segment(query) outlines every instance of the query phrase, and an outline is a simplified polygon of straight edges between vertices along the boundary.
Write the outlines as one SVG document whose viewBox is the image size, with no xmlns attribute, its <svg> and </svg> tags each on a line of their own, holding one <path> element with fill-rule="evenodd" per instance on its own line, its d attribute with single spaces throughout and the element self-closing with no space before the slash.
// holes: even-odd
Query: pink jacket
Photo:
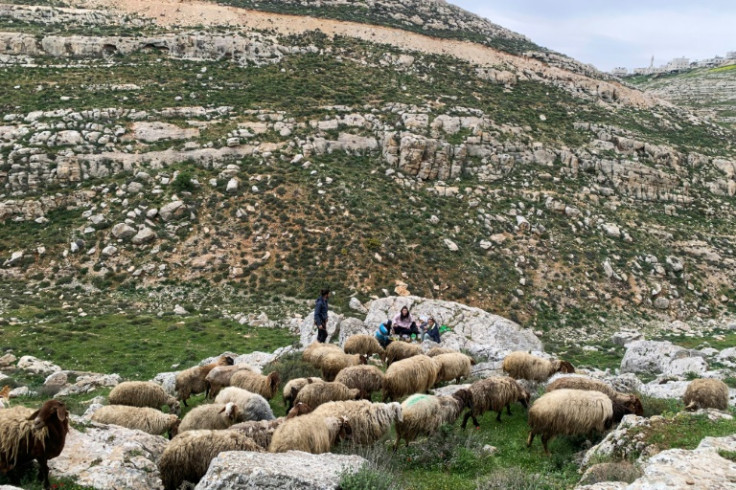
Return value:
<svg viewBox="0 0 736 490">
<path fill-rule="evenodd" d="M 406 319 L 401 320 L 401 311 L 394 316 L 392 320 L 392 326 L 396 327 L 396 326 L 404 328 L 410 328 L 414 320 L 410 312 Z"/>
</svg>

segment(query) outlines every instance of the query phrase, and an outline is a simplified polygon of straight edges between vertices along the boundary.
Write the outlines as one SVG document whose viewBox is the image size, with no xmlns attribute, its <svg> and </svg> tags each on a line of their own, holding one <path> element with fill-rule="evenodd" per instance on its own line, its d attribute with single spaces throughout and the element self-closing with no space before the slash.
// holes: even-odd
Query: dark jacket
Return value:
<svg viewBox="0 0 736 490">
<path fill-rule="evenodd" d="M 315 325 L 319 326 L 326 325 L 328 317 L 328 301 L 324 297 L 320 296 L 316 301 L 314 317 L 314 321 Z"/>
</svg>

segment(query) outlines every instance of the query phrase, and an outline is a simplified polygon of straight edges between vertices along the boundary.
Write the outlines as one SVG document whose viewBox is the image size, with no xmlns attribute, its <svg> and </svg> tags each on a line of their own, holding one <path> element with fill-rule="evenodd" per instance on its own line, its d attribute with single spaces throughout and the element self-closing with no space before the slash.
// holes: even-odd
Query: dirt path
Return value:
<svg viewBox="0 0 736 490">
<path fill-rule="evenodd" d="M 158 24 L 165 26 L 228 26 L 250 30 L 273 30 L 282 35 L 300 34 L 318 29 L 329 36 L 346 36 L 376 43 L 388 44 L 406 51 L 415 51 L 428 54 L 447 55 L 484 67 L 503 65 L 513 66 L 520 73 L 540 74 L 542 78 L 568 86 L 574 92 L 578 89 L 591 93 L 615 93 L 622 104 L 648 108 L 661 102 L 657 99 L 618 83 L 599 80 L 548 65 L 536 60 L 514 55 L 471 42 L 435 38 L 393 28 L 326 19 L 261 12 L 196 1 L 158 0 L 154 2 L 147 0 L 76 0 L 75 6 L 86 8 L 107 9 L 136 14 L 154 19 Z"/>
</svg>

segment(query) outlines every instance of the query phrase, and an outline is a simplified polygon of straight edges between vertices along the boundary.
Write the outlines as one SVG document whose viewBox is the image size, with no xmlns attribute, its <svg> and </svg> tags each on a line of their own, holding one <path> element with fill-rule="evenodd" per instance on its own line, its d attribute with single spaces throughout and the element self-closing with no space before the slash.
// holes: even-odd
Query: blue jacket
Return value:
<svg viewBox="0 0 736 490">
<path fill-rule="evenodd" d="M 380 341 L 378 342 L 384 341 L 384 342 L 390 339 L 390 333 L 389 329 L 384 325 L 386 324 L 381 324 L 375 334 L 376 339 Z"/>
<path fill-rule="evenodd" d="M 324 297 L 320 296 L 316 301 L 314 317 L 314 324 L 320 326 L 326 324 L 328 316 L 328 301 Z"/>
</svg>

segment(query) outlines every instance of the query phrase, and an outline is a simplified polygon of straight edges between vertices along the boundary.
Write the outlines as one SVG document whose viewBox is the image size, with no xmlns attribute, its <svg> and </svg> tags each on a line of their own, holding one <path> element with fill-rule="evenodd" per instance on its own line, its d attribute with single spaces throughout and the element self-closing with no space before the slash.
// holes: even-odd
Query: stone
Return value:
<svg viewBox="0 0 736 490">
<path fill-rule="evenodd" d="M 8 353 L 0 357 L 0 368 L 4 368 L 9 367 L 17 362 L 17 357 L 11 353 Z"/>
<path fill-rule="evenodd" d="M 78 376 L 74 384 L 62 388 L 57 394 L 57 396 L 67 396 L 88 393 L 93 391 L 98 388 L 105 387 L 113 387 L 118 385 L 123 379 L 117 374 L 103 374 L 89 373 L 87 374 Z"/>
<path fill-rule="evenodd" d="M 303 348 L 315 341 L 317 337 L 317 329 L 314 323 L 314 311 L 312 311 L 302 322 L 299 329 L 300 335 L 300 343 Z M 340 324 L 344 316 L 331 312 L 328 313 L 328 318 L 327 329 L 328 333 L 327 342 L 334 338 L 336 332 L 339 336 L 340 328 Z"/>
<path fill-rule="evenodd" d="M 162 386 L 162 387 L 169 395 L 173 396 L 177 395 L 175 386 L 176 384 L 176 376 L 179 372 L 162 372 L 164 373 L 159 373 L 150 381 L 152 381 Z"/>
<path fill-rule="evenodd" d="M 118 250 L 116 246 L 110 245 L 109 245 L 104 248 L 103 249 L 101 253 L 105 256 L 109 257 L 116 254 Z"/>
<path fill-rule="evenodd" d="M 6 260 L 3 266 L 10 267 L 17 265 L 20 262 L 23 257 L 24 253 L 24 251 L 17 251 L 12 253 L 10 259 Z"/>
<path fill-rule="evenodd" d="M 621 372 L 660 374 L 665 373 L 674 359 L 690 355 L 686 350 L 669 342 L 649 341 L 640 340 L 629 343 L 621 363 Z"/>
<path fill-rule="evenodd" d="M 167 222 L 175 218 L 179 218 L 185 213 L 186 209 L 185 204 L 181 201 L 173 201 L 160 208 L 158 212 L 162 220 Z"/>
<path fill-rule="evenodd" d="M 131 239 L 137 234 L 136 229 L 125 223 L 119 223 L 113 226 L 111 233 L 113 237 L 126 241 Z"/>
<path fill-rule="evenodd" d="M 196 486 L 194 490 L 222 490 L 238 488 L 270 489 L 317 490 L 339 489 L 342 475 L 347 471 L 356 472 L 369 463 L 364 458 L 354 455 L 343 455 L 328 453 L 315 455 L 298 451 L 291 451 L 283 453 L 260 453 L 240 451 L 230 451 L 221 453 L 211 462 L 208 471 Z"/>
<path fill-rule="evenodd" d="M 644 340 L 644 336 L 641 332 L 633 331 L 620 331 L 611 336 L 611 341 L 616 345 L 625 346 L 634 341 Z"/>
<path fill-rule="evenodd" d="M 43 384 L 45 388 L 56 389 L 60 389 L 66 385 L 68 380 L 67 372 L 59 371 L 48 376 L 45 380 Z"/>
<path fill-rule="evenodd" d="M 689 381 L 673 381 L 663 382 L 656 380 L 649 383 L 642 385 L 640 391 L 644 395 L 654 398 L 663 399 L 681 399 L 686 391 Z"/>
<path fill-rule="evenodd" d="M 135 139 L 148 143 L 151 143 L 163 140 L 177 140 L 198 138 L 200 133 L 199 129 L 195 128 L 181 128 L 173 124 L 156 121 L 152 122 L 140 122 L 133 123 L 131 130 Z"/>
<path fill-rule="evenodd" d="M 654 304 L 655 308 L 662 310 L 666 310 L 669 309 L 671 303 L 669 299 L 663 297 L 659 297 L 655 299 Z"/>
<path fill-rule="evenodd" d="M 621 236 L 621 232 L 619 227 L 615 224 L 609 223 L 605 223 L 602 227 L 606 234 L 611 237 L 616 238 L 620 238 Z"/>
<path fill-rule="evenodd" d="M 144 244 L 149 242 L 155 239 L 157 235 L 153 230 L 147 227 L 143 227 L 143 228 L 139 230 L 137 234 L 132 238 L 131 242 L 136 245 Z"/>
<path fill-rule="evenodd" d="M 236 192 L 238 189 L 239 183 L 238 179 L 234 178 L 233 178 L 228 181 L 226 188 L 226 192 L 231 192 L 229 193 Z M 256 191 L 253 192 L 257 192 L 257 189 Z"/>
<path fill-rule="evenodd" d="M 189 313 L 187 310 L 180 305 L 176 304 L 173 311 L 175 313 L 174 314 L 183 316 L 184 315 L 188 315 Z"/>
<path fill-rule="evenodd" d="M 354 310 L 366 314 L 368 311 L 363 305 L 356 297 L 351 297 L 349 303 L 349 307 Z"/>
<path fill-rule="evenodd" d="M 105 425 L 87 422 L 82 431 L 71 427 L 66 439 L 64 451 L 57 457 L 49 461 L 50 472 L 57 478 L 70 478 L 79 485 L 102 489 L 122 488 L 136 490 L 163 489 L 156 463 L 168 442 L 165 438 L 112 425 Z"/>
<path fill-rule="evenodd" d="M 453 252 L 457 252 L 459 249 L 458 245 L 456 243 L 449 239 L 445 238 L 443 241 L 449 250 Z"/>
<path fill-rule="evenodd" d="M 48 361 L 41 360 L 31 356 L 22 356 L 17 363 L 17 368 L 31 373 L 38 374 L 49 375 L 56 372 L 61 371 L 60 367 Z"/>
<path fill-rule="evenodd" d="M 363 334 L 372 336 L 377 328 L 378 324 L 374 327 L 365 324 L 362 320 L 355 318 L 345 318 L 340 322 L 338 341 L 340 346 L 343 346 L 346 339 L 353 335 Z"/>
<path fill-rule="evenodd" d="M 688 357 L 676 359 L 671 362 L 663 374 L 670 376 L 682 376 L 691 373 L 701 374 L 706 372 L 708 369 L 708 364 L 704 358 L 695 356 L 693 357 Z"/>
</svg>

